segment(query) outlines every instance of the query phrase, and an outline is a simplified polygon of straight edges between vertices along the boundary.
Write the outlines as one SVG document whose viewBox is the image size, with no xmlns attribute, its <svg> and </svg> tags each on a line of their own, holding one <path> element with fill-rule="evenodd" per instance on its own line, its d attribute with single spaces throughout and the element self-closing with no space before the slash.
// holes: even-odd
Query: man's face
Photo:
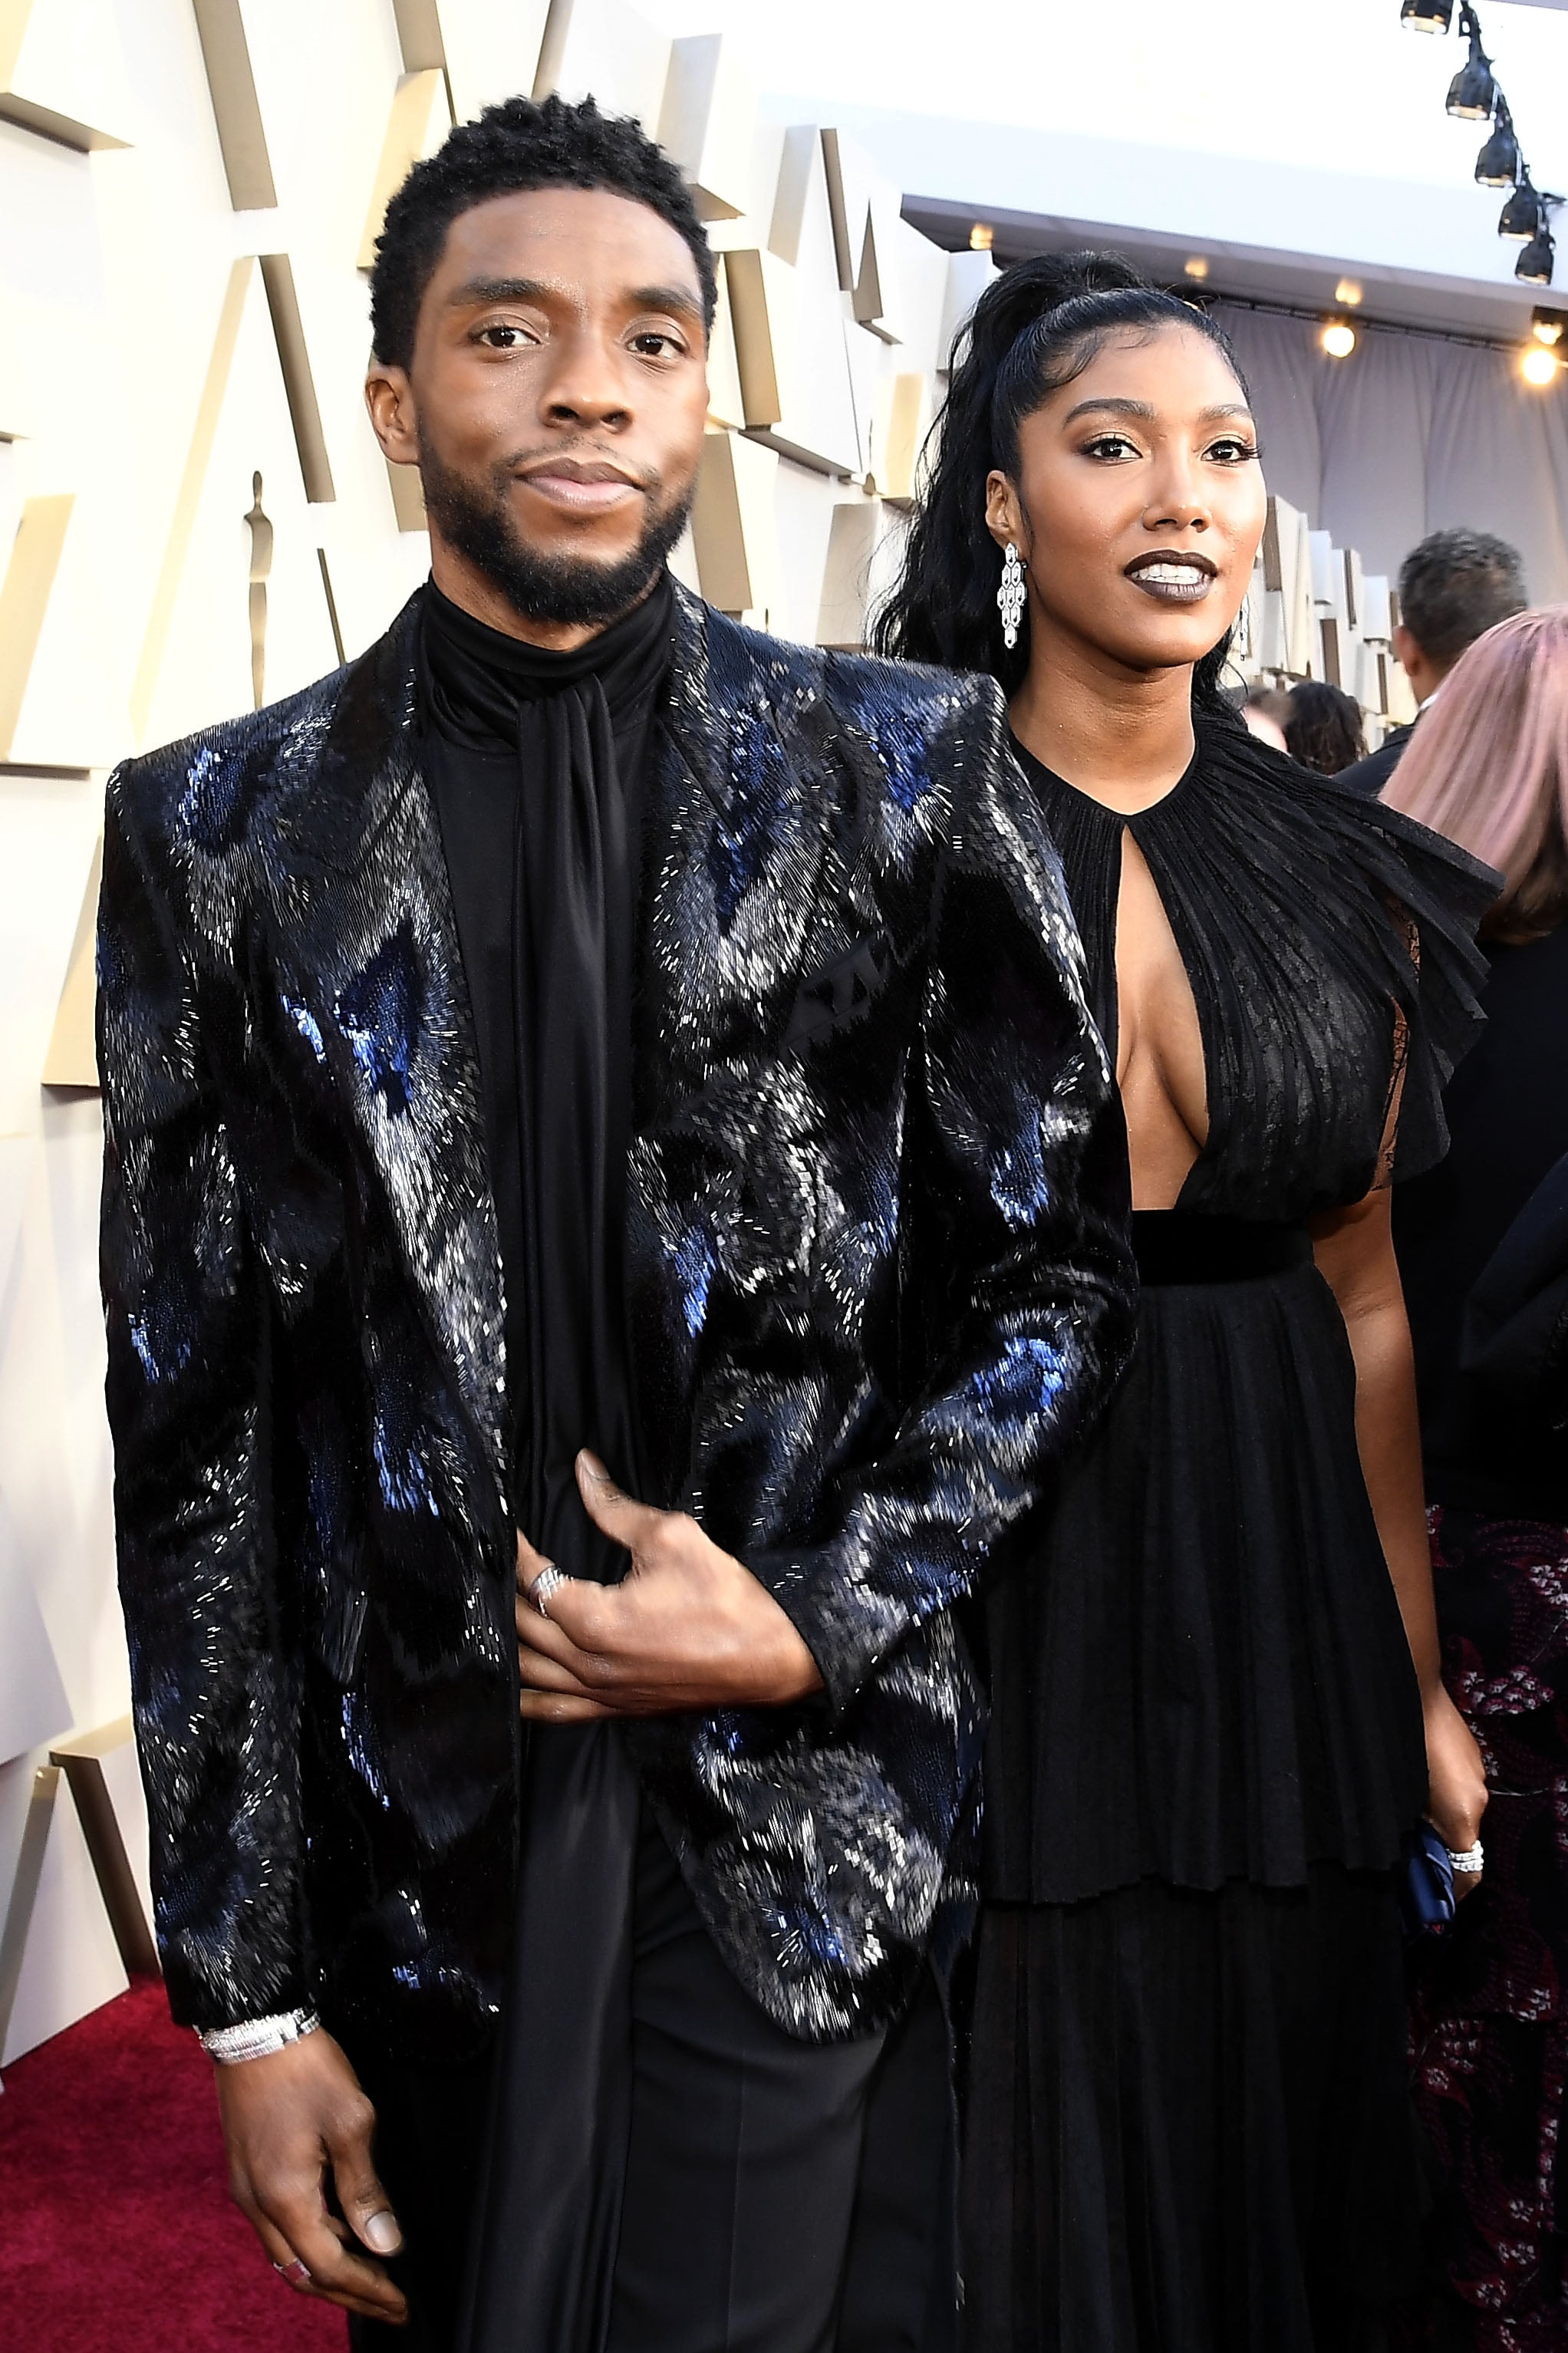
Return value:
<svg viewBox="0 0 1568 2353">
<path fill-rule="evenodd" d="M 366 388 L 372 420 L 387 458 L 421 468 L 437 585 L 469 610 L 514 634 L 582 637 L 629 607 L 646 590 L 680 532 L 693 491 L 708 408 L 702 290 L 685 239 L 650 207 L 606 191 L 553 187 L 490 198 L 456 217 L 422 300 L 410 368 L 373 366 Z"/>
</svg>

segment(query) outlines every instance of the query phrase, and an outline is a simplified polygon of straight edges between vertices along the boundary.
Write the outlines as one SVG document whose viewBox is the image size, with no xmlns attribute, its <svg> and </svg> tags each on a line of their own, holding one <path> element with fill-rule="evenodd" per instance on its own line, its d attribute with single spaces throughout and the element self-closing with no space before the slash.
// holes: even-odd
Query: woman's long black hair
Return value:
<svg viewBox="0 0 1568 2353">
<path fill-rule="evenodd" d="M 898 580 L 872 621 L 871 645 L 881 655 L 993 674 L 1010 696 L 1021 685 L 1028 662 L 1027 612 L 1015 649 L 1005 648 L 996 598 L 1002 555 L 985 523 L 986 479 L 994 469 L 1017 478 L 1019 427 L 1056 391 L 1083 372 L 1112 332 L 1178 324 L 1206 335 L 1247 389 L 1228 337 L 1205 312 L 1145 281 L 1131 263 L 1111 252 L 1039 256 L 1010 266 L 985 291 L 956 340 L 947 396 L 922 458 L 924 474 Z M 1194 666 L 1194 703 L 1210 712 L 1234 717 L 1217 684 L 1229 649 L 1229 636 Z"/>
</svg>

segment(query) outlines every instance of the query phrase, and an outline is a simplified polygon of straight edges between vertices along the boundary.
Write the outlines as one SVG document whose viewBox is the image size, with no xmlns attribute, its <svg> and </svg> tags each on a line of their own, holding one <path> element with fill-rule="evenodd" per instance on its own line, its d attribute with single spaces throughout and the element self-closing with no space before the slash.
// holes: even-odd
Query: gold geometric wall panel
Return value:
<svg viewBox="0 0 1568 2353">
<path fill-rule="evenodd" d="M 853 649 L 864 645 L 870 611 L 889 579 L 892 561 L 902 540 L 897 512 L 877 501 L 848 501 L 834 507 L 816 634 L 819 643 Z"/>
<path fill-rule="evenodd" d="M 446 58 L 436 0 L 393 0 L 394 13 L 405 65 L 409 74 L 429 69 L 445 71 Z"/>
<path fill-rule="evenodd" d="M 835 293 L 824 290 L 765 248 L 726 252 L 725 268 L 747 430 L 763 432 L 780 452 L 823 471 L 852 477 L 862 470 L 842 314 Z"/>
<path fill-rule="evenodd" d="M 332 502 L 336 496 L 289 259 L 285 253 L 271 253 L 259 256 L 260 269 L 278 350 L 307 498 L 313 503 Z"/>
<path fill-rule="evenodd" d="M 275 206 L 277 197 L 239 0 L 193 0 L 232 205 L 238 211 Z"/>
<path fill-rule="evenodd" d="M 205 377 L 200 395 L 183 476 L 179 487 L 131 694 L 131 714 L 138 743 L 143 742 L 178 592 L 230 375 L 247 295 L 255 275 L 255 259 L 247 256 L 233 263 Z"/>
<path fill-rule="evenodd" d="M 549 8 L 548 0 L 416 0 L 399 6 L 398 18 L 405 64 L 411 71 L 439 62 L 445 66 L 455 120 L 473 119 L 487 105 L 533 91 Z M 431 31 L 438 37 L 442 53 L 439 61 L 428 52 Z"/>
<path fill-rule="evenodd" d="M 0 117 L 83 153 L 127 145 L 129 110 L 119 36 L 109 0 L 0 0 Z"/>
<path fill-rule="evenodd" d="M 67 532 L 75 502 L 74 494 L 68 493 L 26 500 L 0 590 L 0 763 L 10 762 L 49 598 L 58 571 Z"/>
<path fill-rule="evenodd" d="M 311 501 L 300 459 L 299 426 L 260 269 L 253 264 L 242 275 L 237 321 L 224 320 L 223 335 L 233 340 L 221 392 L 198 423 L 200 484 L 183 483 L 180 502 L 190 501 L 190 526 L 181 531 L 177 570 L 167 587 L 161 654 L 140 724 L 143 742 L 165 742 L 255 705 L 258 624 L 264 627 L 264 696 L 275 702 L 335 668 L 338 659 L 319 555 L 324 530 L 337 524 L 336 506 Z"/>
<path fill-rule="evenodd" d="M 749 208 L 757 128 L 758 96 L 721 35 L 688 37 L 674 42 L 658 122 L 658 136 L 691 186 L 700 216 L 709 221 L 738 217 Z"/>
<path fill-rule="evenodd" d="M 902 503 L 913 499 L 918 460 L 932 419 L 932 378 L 927 372 L 904 372 L 882 382 L 874 412 L 873 448 L 868 487 L 872 487 L 885 499 Z"/>
<path fill-rule="evenodd" d="M 554 90 L 570 102 L 577 102 L 591 93 L 605 114 L 630 114 L 651 126 L 658 125 L 670 63 L 670 37 L 624 0 L 552 0 L 532 88 L 536 99 Z"/>
<path fill-rule="evenodd" d="M 95 1034 L 95 946 L 97 909 L 101 878 L 103 846 L 101 835 L 96 845 L 42 1076 L 43 1085 L 95 1090 L 99 1087 Z"/>
<path fill-rule="evenodd" d="M 774 513 L 778 461 L 775 453 L 754 441 L 731 433 L 711 432 L 706 436 L 690 523 L 702 596 L 721 610 L 733 615 L 752 614 L 760 618 L 776 599 L 778 554 Z"/>
<path fill-rule="evenodd" d="M 437 67 L 408 71 L 400 80 L 394 97 L 358 259 L 358 267 L 368 273 L 374 267 L 377 244 L 388 203 L 414 164 L 436 153 L 450 128 L 452 121 L 444 72 Z"/>
</svg>

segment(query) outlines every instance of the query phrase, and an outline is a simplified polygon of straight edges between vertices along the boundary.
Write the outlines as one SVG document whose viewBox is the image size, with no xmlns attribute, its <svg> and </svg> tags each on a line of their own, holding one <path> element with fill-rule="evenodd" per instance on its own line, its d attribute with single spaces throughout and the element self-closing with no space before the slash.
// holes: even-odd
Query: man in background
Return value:
<svg viewBox="0 0 1568 2353">
<path fill-rule="evenodd" d="M 1521 555 L 1510 543 L 1492 534 L 1457 526 L 1428 534 L 1405 558 L 1397 581 L 1401 619 L 1393 631 L 1393 650 L 1407 676 L 1418 707 L 1415 722 L 1391 730 L 1376 751 L 1341 771 L 1341 781 L 1373 797 L 1386 786 L 1421 715 L 1465 650 L 1494 625 L 1524 609 L 1528 602 Z"/>
</svg>

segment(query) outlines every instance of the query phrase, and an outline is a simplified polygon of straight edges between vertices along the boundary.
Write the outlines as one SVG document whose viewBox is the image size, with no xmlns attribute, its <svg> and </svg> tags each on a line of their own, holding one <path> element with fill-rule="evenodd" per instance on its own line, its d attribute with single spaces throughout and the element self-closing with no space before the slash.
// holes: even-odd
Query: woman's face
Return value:
<svg viewBox="0 0 1568 2353">
<path fill-rule="evenodd" d="M 1225 356 L 1201 332 L 1173 325 L 1116 332 L 1076 379 L 1055 393 L 1020 427 L 1017 480 L 993 471 L 987 485 L 987 523 L 999 545 L 1015 540 L 1026 565 L 1031 619 L 1037 645 L 1066 634 L 1138 673 L 1192 663 L 1215 646 L 1235 619 L 1244 600 L 1264 525 L 1266 502 L 1254 421 Z"/>
</svg>

